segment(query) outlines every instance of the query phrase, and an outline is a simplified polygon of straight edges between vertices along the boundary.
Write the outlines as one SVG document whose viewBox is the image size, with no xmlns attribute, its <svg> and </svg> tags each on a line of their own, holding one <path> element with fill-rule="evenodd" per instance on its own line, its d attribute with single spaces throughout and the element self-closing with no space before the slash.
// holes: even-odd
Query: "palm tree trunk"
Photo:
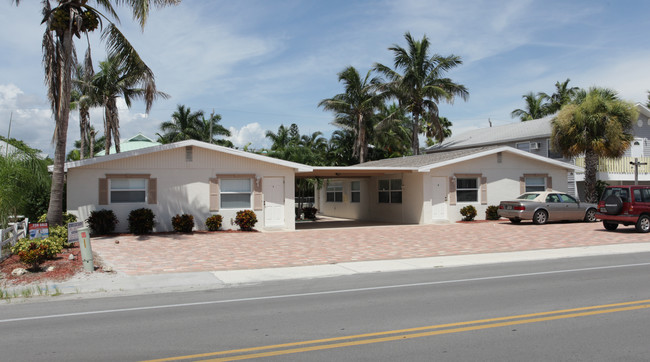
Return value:
<svg viewBox="0 0 650 362">
<path fill-rule="evenodd" d="M 54 226 L 63 224 L 63 193 L 65 184 L 64 181 L 64 168 L 66 152 L 66 143 L 69 115 L 71 87 L 72 53 L 73 48 L 72 39 L 72 33 L 68 28 L 63 35 L 62 64 L 62 72 L 58 73 L 60 78 L 57 103 L 58 103 L 56 118 L 55 149 L 50 198 L 47 215 L 48 224 Z"/>
<path fill-rule="evenodd" d="M 416 111 L 413 114 L 413 119 L 412 138 L 411 142 L 412 140 L 411 148 L 412 146 L 413 155 L 419 155 L 419 137 L 418 139 L 419 133 L 419 115 Z"/>
<path fill-rule="evenodd" d="M 105 132 L 104 130 L 105 142 L 105 155 L 109 155 L 110 153 L 111 141 L 111 113 L 107 104 L 110 100 L 105 100 L 105 107 L 104 124 Z"/>
<path fill-rule="evenodd" d="M 358 136 L 359 158 L 359 163 L 364 163 L 366 158 L 367 149 L 366 134 L 366 130 L 365 126 L 363 122 L 363 116 L 359 114 L 358 119 L 358 132 L 359 132 Z"/>
<path fill-rule="evenodd" d="M 88 135 L 89 127 L 89 113 L 88 108 L 84 106 L 80 106 L 79 110 L 80 124 L 80 159 L 84 159 L 88 157 L 87 148 L 87 142 L 89 139 Z"/>
<path fill-rule="evenodd" d="M 590 150 L 585 152 L 585 201 L 590 203 L 594 203 L 598 201 L 599 195 L 596 194 L 596 186 L 597 176 L 599 161 L 599 156 L 594 152 Z"/>
</svg>

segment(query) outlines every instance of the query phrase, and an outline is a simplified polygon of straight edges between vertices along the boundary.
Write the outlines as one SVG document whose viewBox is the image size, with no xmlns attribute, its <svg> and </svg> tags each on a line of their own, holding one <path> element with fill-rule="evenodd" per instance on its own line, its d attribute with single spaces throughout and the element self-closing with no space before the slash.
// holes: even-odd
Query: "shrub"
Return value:
<svg viewBox="0 0 650 362">
<path fill-rule="evenodd" d="M 133 210 L 129 213 L 128 220 L 128 228 L 130 233 L 137 234 L 144 234 L 151 233 L 153 230 L 155 216 L 151 209 L 145 208 L 142 208 Z"/>
<path fill-rule="evenodd" d="M 306 219 L 314 220 L 316 217 L 317 209 L 313 207 L 305 207 L 304 209 L 303 207 L 304 217 Z"/>
<path fill-rule="evenodd" d="M 499 207 L 495 205 L 491 205 L 486 208 L 486 220 L 499 220 L 500 218 L 499 214 L 498 216 L 498 211 Z"/>
<path fill-rule="evenodd" d="M 51 240 L 55 243 L 61 246 L 61 248 L 67 248 L 71 246 L 68 242 L 68 230 L 67 226 L 59 226 L 49 227 L 49 235 L 47 239 Z"/>
<path fill-rule="evenodd" d="M 67 213 L 63 213 L 63 221 L 64 225 L 67 225 L 68 223 L 75 222 L 77 221 L 77 217 L 75 215 Z M 47 214 L 43 214 L 38 218 L 37 222 L 41 223 L 43 222 L 47 222 Z"/>
<path fill-rule="evenodd" d="M 90 228 L 93 235 L 105 235 L 114 232 L 117 223 L 119 222 L 116 217 L 112 210 L 103 209 L 101 210 L 92 211 L 89 218 L 86 221 Z"/>
<path fill-rule="evenodd" d="M 470 221 L 474 220 L 475 216 L 477 215 L 477 211 L 475 207 L 471 205 L 464 206 L 466 207 L 461 208 L 460 213 L 463 217 L 464 216 L 463 220 L 466 221 Z"/>
<path fill-rule="evenodd" d="M 207 218 L 205 223 L 208 230 L 211 231 L 215 231 L 219 230 L 222 226 L 223 217 L 222 216 L 217 214 L 218 215 L 213 215 Z"/>
<path fill-rule="evenodd" d="M 52 238 L 38 239 L 40 238 L 32 239 L 24 238 L 17 241 L 15 245 L 11 248 L 11 252 L 16 255 L 20 255 L 20 253 L 30 250 L 30 244 L 36 244 L 37 246 L 44 245 L 45 251 L 45 258 L 51 259 L 55 257 L 56 255 L 62 251 L 63 245 Z"/>
<path fill-rule="evenodd" d="M 188 214 L 178 215 L 172 217 L 172 224 L 174 231 L 187 233 L 191 232 L 194 226 L 194 219 L 192 215 Z"/>
<path fill-rule="evenodd" d="M 48 248 L 46 244 L 39 244 L 35 242 L 30 242 L 25 250 L 20 251 L 18 254 L 20 261 L 29 266 L 30 269 L 35 270 L 40 270 L 40 264 L 46 259 L 48 252 Z"/>
<path fill-rule="evenodd" d="M 241 231 L 252 231 L 254 226 L 257 222 L 256 214 L 251 210 L 242 210 L 237 212 L 235 219 L 235 223 L 239 226 Z"/>
</svg>

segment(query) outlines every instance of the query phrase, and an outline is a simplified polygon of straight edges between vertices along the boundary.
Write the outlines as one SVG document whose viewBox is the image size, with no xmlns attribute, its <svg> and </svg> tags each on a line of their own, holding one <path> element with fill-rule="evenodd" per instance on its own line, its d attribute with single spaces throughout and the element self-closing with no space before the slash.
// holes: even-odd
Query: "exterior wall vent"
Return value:
<svg viewBox="0 0 650 362">
<path fill-rule="evenodd" d="M 498 152 L 496 155 L 497 155 L 497 163 L 502 163 L 502 152 Z"/>
<path fill-rule="evenodd" d="M 192 150 L 192 146 L 187 146 L 185 147 L 186 153 L 186 162 L 192 162 L 193 156 Z"/>
</svg>

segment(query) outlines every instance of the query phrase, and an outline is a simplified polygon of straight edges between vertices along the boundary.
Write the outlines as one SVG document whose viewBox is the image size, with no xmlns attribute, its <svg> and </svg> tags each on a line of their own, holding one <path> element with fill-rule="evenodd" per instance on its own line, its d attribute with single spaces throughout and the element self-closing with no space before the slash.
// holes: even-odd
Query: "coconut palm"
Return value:
<svg viewBox="0 0 650 362">
<path fill-rule="evenodd" d="M 345 129 L 340 129 L 333 132 L 328 143 L 328 146 L 326 156 L 326 164 L 333 166 L 347 166 L 355 163 L 355 157 L 352 156 L 356 141 L 355 135 L 351 130 Z"/>
<path fill-rule="evenodd" d="M 371 154 L 371 160 L 396 157 L 400 157 L 411 154 L 411 137 L 412 121 L 405 109 L 400 107 L 393 102 L 390 106 L 382 105 L 376 116 L 377 121 L 374 127 L 374 131 L 372 134 L 371 143 L 373 146 Z"/>
<path fill-rule="evenodd" d="M 201 117 L 198 132 L 200 138 L 198 140 L 209 143 L 211 143 L 227 147 L 234 147 L 231 141 L 221 138 L 214 138 L 218 136 L 231 137 L 231 132 L 219 123 L 222 119 L 220 114 L 215 114 L 213 110 L 209 118 Z"/>
<path fill-rule="evenodd" d="M 91 137 L 90 132 L 91 128 L 90 123 L 90 108 L 99 105 L 99 101 L 95 93 L 91 83 L 94 76 L 90 47 L 88 47 L 85 58 L 84 64 L 76 64 L 73 82 L 72 99 L 70 109 L 77 109 L 79 113 L 80 145 L 78 148 L 80 152 L 79 158 L 82 159 L 93 157 L 94 153 L 91 152 L 89 156 L 87 152 L 90 148 L 87 147 Z"/>
<path fill-rule="evenodd" d="M 53 0 L 42 0 L 42 23 L 46 25 L 42 43 L 45 78 L 47 92 L 55 122 L 54 140 L 55 150 L 48 214 L 48 222 L 52 225 L 62 224 L 64 176 L 64 167 L 72 85 L 71 77 L 75 57 L 75 47 L 73 41 L 73 36 L 87 35 L 97 29 L 100 24 L 108 23 L 103 28 L 102 39 L 106 41 L 108 55 L 128 60 L 138 56 L 133 48 L 115 25 L 120 21 L 112 4 L 126 5 L 131 8 L 134 19 L 144 29 L 150 10 L 153 6 L 160 7 L 177 4 L 181 0 L 138 0 L 124 1 L 94 0 L 95 6 L 89 0 L 78 0 L 56 1 L 56 6 L 52 7 Z M 17 6 L 21 0 L 12 0 Z M 103 9 L 105 14 L 101 13 L 98 9 Z"/>
<path fill-rule="evenodd" d="M 419 141 L 418 136 L 422 131 L 423 122 L 430 122 L 436 130 L 441 127 L 437 125 L 439 112 L 438 104 L 442 101 L 452 104 L 457 96 L 464 100 L 468 99 L 469 93 L 465 86 L 455 83 L 449 78 L 443 78 L 446 72 L 462 64 L 461 57 L 453 55 L 445 56 L 437 54 L 429 55 L 430 43 L 426 35 L 420 40 L 415 40 L 408 31 L 405 35 L 407 43 L 407 48 L 395 45 L 389 48 L 394 54 L 394 70 L 387 66 L 377 63 L 374 68 L 389 78 L 385 90 L 399 101 L 400 106 L 405 107 L 407 111 L 411 113 L 413 121 L 411 132 L 411 147 L 414 155 L 419 154 Z M 424 117 L 428 113 L 430 117 Z"/>
<path fill-rule="evenodd" d="M 334 97 L 322 100 L 318 105 L 327 111 L 333 111 L 335 114 L 335 119 L 332 123 L 338 126 L 349 129 L 357 136 L 353 150 L 353 156 L 359 158 L 359 163 L 364 163 L 367 159 L 368 147 L 368 129 L 372 127 L 373 116 L 382 103 L 382 96 L 376 91 L 380 83 L 380 78 L 371 77 L 371 71 L 368 71 L 363 79 L 354 67 L 351 66 L 338 73 L 339 82 L 344 82 L 345 92 L 335 95 Z"/>
<path fill-rule="evenodd" d="M 289 134 L 289 129 L 282 124 L 278 129 L 277 134 L 271 131 L 267 131 L 265 135 L 267 139 L 268 137 L 272 141 L 271 150 L 275 151 L 278 150 L 283 150 L 290 142 L 291 138 Z"/>
<path fill-rule="evenodd" d="M 519 117 L 522 122 L 542 118 L 549 114 L 549 106 L 546 102 L 548 98 L 547 94 L 542 93 L 538 93 L 535 95 L 532 91 L 522 96 L 525 100 L 526 105 L 525 109 L 516 109 L 510 113 L 512 118 Z"/>
<path fill-rule="evenodd" d="M 552 121 L 551 143 L 555 150 L 562 152 L 565 157 L 574 157 L 584 154 L 585 160 L 585 197 L 587 202 L 596 202 L 599 197 L 596 193 L 597 171 L 600 157 L 621 157 L 629 147 L 634 137 L 632 131 L 633 122 L 637 119 L 638 114 L 634 105 L 619 99 L 615 91 L 603 88 L 591 88 L 587 91 L 578 92 L 577 101 L 563 107 L 558 114 Z"/>
<path fill-rule="evenodd" d="M 153 101 L 158 98 L 169 98 L 168 94 L 156 90 L 156 86 L 153 74 L 144 62 L 138 57 L 126 61 L 114 55 L 99 64 L 100 71 L 93 78 L 92 83 L 94 90 L 104 109 L 105 145 L 106 154 L 109 154 L 113 139 L 114 139 L 116 153 L 120 153 L 119 115 L 117 104 L 117 99 L 121 97 L 130 109 L 134 99 L 141 99 L 145 101 L 146 112 L 150 111 Z"/>
<path fill-rule="evenodd" d="M 164 133 L 162 135 L 157 133 L 159 142 L 164 143 L 170 143 L 192 139 L 201 139 L 202 120 L 204 119 L 204 114 L 202 110 L 192 112 L 190 107 L 186 107 L 183 105 L 177 105 L 177 110 L 172 115 L 170 121 L 163 122 L 160 126 L 160 130 Z"/>
<path fill-rule="evenodd" d="M 577 93 L 580 89 L 579 87 L 569 87 L 568 84 L 570 80 L 568 77 L 564 82 L 560 83 L 559 81 L 555 83 L 556 91 L 550 96 L 544 93 L 539 93 L 545 96 L 545 97 L 549 102 L 547 106 L 547 114 L 553 114 L 560 110 L 563 106 L 571 102 L 574 98 Z"/>
</svg>

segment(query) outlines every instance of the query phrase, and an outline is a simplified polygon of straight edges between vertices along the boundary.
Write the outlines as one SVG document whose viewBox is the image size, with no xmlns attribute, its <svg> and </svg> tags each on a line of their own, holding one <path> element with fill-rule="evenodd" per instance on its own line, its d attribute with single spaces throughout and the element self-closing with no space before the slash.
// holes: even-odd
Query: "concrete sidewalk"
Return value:
<svg viewBox="0 0 650 362">
<path fill-rule="evenodd" d="M 375 261 L 347 262 L 323 265 L 220 271 L 213 271 L 135 275 L 129 275 L 122 273 L 81 274 L 68 281 L 50 285 L 50 290 L 56 286 L 63 294 L 70 296 L 79 295 L 91 296 L 126 295 L 213 289 L 229 286 L 279 280 L 332 277 L 367 273 L 390 272 L 422 269 L 443 268 L 463 266 L 568 258 L 604 255 L 650 252 L 650 243 L 633 243 L 629 244 L 608 245 L 553 249 L 477 254 Z"/>
</svg>

